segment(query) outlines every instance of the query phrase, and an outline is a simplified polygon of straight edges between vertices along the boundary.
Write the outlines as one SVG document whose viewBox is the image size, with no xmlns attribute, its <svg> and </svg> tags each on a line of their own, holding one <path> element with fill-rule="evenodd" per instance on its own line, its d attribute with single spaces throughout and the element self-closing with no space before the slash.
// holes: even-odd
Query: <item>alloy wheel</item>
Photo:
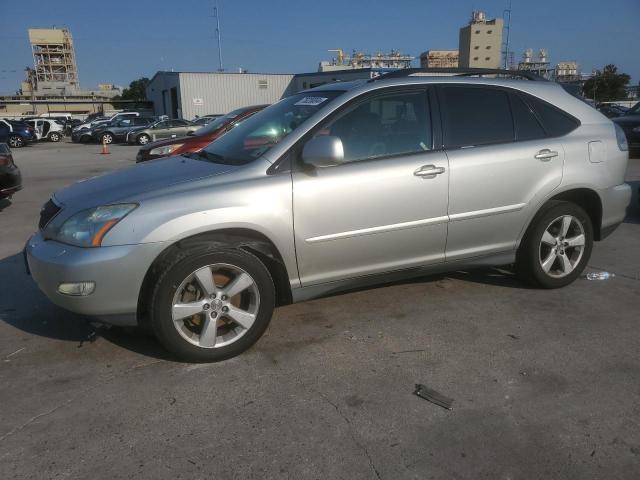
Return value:
<svg viewBox="0 0 640 480">
<path fill-rule="evenodd" d="M 233 265 L 221 263 L 202 267 L 190 274 L 180 285 L 174 295 L 172 303 L 172 318 L 174 326 L 183 339 L 196 346 L 203 348 L 219 348 L 233 343 L 243 336 L 252 326 L 256 320 L 260 304 L 260 297 L 256 282 L 245 270 Z"/>
<path fill-rule="evenodd" d="M 23 146 L 24 142 L 21 137 L 17 136 L 11 136 L 9 139 L 9 146 L 13 148 L 19 148 Z"/>
<path fill-rule="evenodd" d="M 586 239 L 585 233 L 582 223 L 575 217 L 571 215 L 563 215 L 553 220 L 547 227 L 542 236 L 539 249 L 539 260 L 542 270 L 551 277 L 556 278 L 561 278 L 570 274 L 577 266 L 582 258 L 584 252 Z"/>
</svg>

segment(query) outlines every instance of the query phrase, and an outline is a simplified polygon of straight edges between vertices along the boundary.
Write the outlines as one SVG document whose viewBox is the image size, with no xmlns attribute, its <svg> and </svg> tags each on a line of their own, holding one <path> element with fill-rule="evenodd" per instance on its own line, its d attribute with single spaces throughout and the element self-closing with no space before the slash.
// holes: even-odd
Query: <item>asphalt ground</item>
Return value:
<svg viewBox="0 0 640 480">
<path fill-rule="evenodd" d="M 0 479 L 108 478 L 189 479 L 273 478 L 308 479 L 640 479 L 640 216 L 637 193 L 627 220 L 606 240 L 595 245 L 588 271 L 611 271 L 616 277 L 606 281 L 579 280 L 564 289 L 549 291 L 530 289 L 507 270 L 489 269 L 423 278 L 278 308 L 264 337 L 249 352 L 218 364 L 186 364 L 173 361 L 151 337 L 115 329 L 95 328 L 84 319 L 50 304 L 26 274 L 20 252 L 36 225 L 40 207 L 53 192 L 72 181 L 132 165 L 137 148 L 112 144 L 110 155 L 99 155 L 99 145 L 41 144 L 13 151 L 24 176 L 25 189 L 0 206 Z M 446 410 L 412 394 L 419 382 L 453 399 L 453 410 Z M 636 191 L 640 186 L 640 160 L 631 160 L 627 177 Z"/>
</svg>

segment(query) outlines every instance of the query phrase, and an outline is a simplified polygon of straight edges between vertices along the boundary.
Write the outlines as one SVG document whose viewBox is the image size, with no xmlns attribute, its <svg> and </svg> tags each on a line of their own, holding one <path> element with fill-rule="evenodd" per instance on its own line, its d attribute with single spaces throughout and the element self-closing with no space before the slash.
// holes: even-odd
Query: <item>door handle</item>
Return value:
<svg viewBox="0 0 640 480">
<path fill-rule="evenodd" d="M 551 149 L 541 149 L 535 156 L 534 154 L 534 158 L 544 161 L 547 161 L 553 158 L 558 156 L 558 152 L 550 150 Z"/>
<path fill-rule="evenodd" d="M 437 167 L 434 165 L 425 165 L 420 167 L 414 171 L 414 175 L 425 178 L 435 178 L 435 176 L 441 174 L 445 172 L 445 167 Z"/>
</svg>

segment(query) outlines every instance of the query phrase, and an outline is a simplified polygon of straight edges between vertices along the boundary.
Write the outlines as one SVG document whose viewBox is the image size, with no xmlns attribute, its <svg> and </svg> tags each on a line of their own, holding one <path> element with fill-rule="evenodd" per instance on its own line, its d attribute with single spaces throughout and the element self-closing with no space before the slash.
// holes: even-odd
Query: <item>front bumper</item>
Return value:
<svg viewBox="0 0 640 480">
<path fill-rule="evenodd" d="M 45 239 L 37 232 L 30 238 L 25 247 L 25 256 L 28 269 L 42 292 L 55 304 L 72 312 L 93 317 L 101 322 L 132 326 L 137 324 L 137 310 L 139 293 L 146 273 L 153 262 L 165 247 L 164 242 L 93 248 L 80 248 Z M 95 281 L 95 291 L 88 296 L 69 296 L 58 293 L 58 287 L 61 283 Z"/>
</svg>

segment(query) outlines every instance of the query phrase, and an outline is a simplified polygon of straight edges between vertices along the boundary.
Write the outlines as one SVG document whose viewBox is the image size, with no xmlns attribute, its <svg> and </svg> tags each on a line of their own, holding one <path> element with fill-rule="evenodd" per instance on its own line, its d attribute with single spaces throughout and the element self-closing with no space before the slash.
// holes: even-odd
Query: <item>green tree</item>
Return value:
<svg viewBox="0 0 640 480">
<path fill-rule="evenodd" d="M 150 80 L 146 76 L 131 82 L 128 88 L 125 88 L 120 96 L 114 97 L 114 100 L 147 100 L 146 93 L 146 88 L 148 85 Z"/>
<path fill-rule="evenodd" d="M 626 93 L 625 88 L 631 80 L 629 75 L 624 73 L 618 73 L 617 67 L 612 64 L 607 64 L 602 71 L 596 70 L 595 74 L 590 79 L 586 81 L 583 87 L 583 91 L 586 97 L 593 99 L 599 102 L 622 100 L 626 98 Z"/>
</svg>

